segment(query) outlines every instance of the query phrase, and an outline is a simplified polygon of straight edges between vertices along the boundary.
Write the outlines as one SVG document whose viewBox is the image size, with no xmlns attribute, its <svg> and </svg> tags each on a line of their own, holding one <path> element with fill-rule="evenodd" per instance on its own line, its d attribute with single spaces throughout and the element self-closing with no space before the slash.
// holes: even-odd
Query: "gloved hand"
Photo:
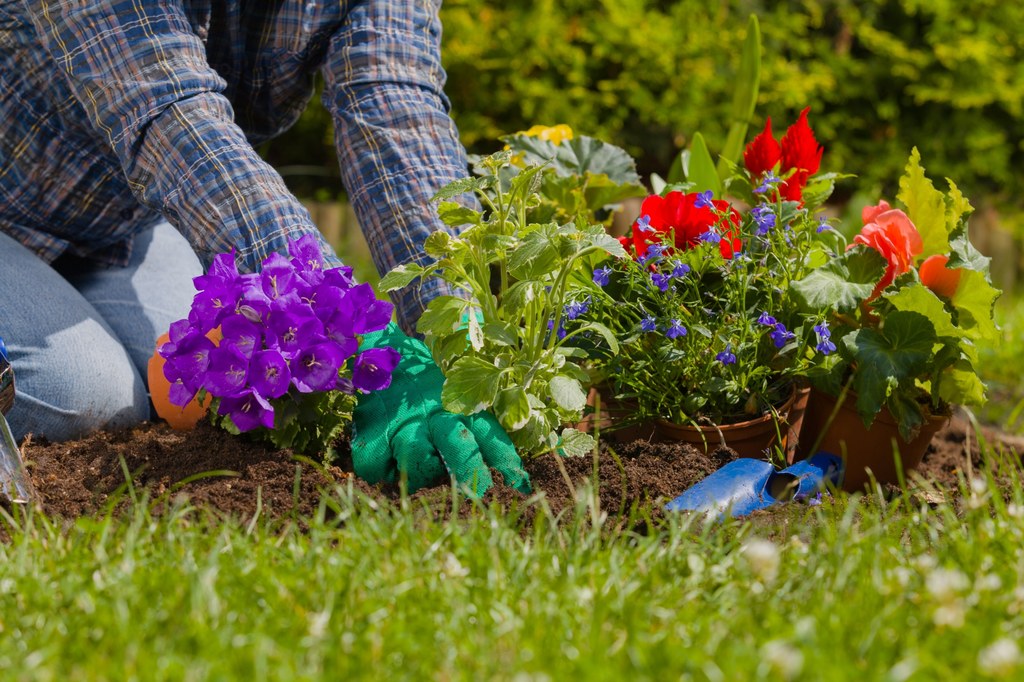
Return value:
<svg viewBox="0 0 1024 682">
<path fill-rule="evenodd" d="M 397 482 L 400 472 L 406 472 L 409 492 L 452 476 L 470 494 L 476 497 L 483 495 L 492 485 L 491 467 L 500 472 L 507 484 L 524 493 L 531 492 L 529 477 L 508 436 L 492 415 L 486 412 L 465 416 L 448 412 L 442 407 L 441 394 L 444 378 L 423 342 L 406 336 L 393 322 L 384 330 L 365 335 L 361 350 L 391 345 L 403 358 L 393 372 L 392 383 L 387 389 L 360 395 L 353 416 L 352 452 L 355 474 L 370 482 Z"/>
</svg>

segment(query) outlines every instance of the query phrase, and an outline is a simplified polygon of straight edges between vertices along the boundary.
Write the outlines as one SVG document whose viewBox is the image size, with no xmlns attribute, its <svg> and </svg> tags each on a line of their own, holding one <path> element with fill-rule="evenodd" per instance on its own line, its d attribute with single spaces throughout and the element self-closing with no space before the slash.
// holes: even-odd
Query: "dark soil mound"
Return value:
<svg viewBox="0 0 1024 682">
<path fill-rule="evenodd" d="M 194 432 L 176 432 L 162 424 L 146 424 L 130 430 L 98 433 L 82 440 L 58 443 L 30 439 L 21 447 L 46 514 L 67 519 L 100 512 L 144 492 L 161 502 L 186 494 L 193 504 L 233 518 L 250 518 L 258 512 L 274 518 L 294 515 L 307 518 L 316 512 L 323 492 L 336 486 L 352 484 L 363 493 L 379 499 L 398 500 L 399 492 L 395 486 L 372 486 L 353 478 L 345 456 L 340 466 L 322 467 L 313 462 L 236 437 L 202 423 Z M 597 472 L 600 508 L 612 516 L 627 518 L 632 511 L 642 510 L 657 518 L 662 504 L 736 457 L 729 449 L 706 455 L 687 445 L 638 442 L 624 444 L 602 443 Z M 937 487 L 955 495 L 959 479 L 982 466 L 977 436 L 964 420 L 956 419 L 934 438 L 919 472 Z M 525 462 L 536 492 L 542 492 L 547 505 L 556 515 L 575 506 L 574 494 L 554 457 L 549 455 Z M 501 484 L 499 480 L 484 500 L 531 517 L 537 508 L 516 491 Z M 562 461 L 577 494 L 595 479 L 593 457 Z M 995 450 L 1010 453 L 1016 464 L 1024 450 L 1024 439 L 985 429 L 980 434 Z M 448 484 L 417 492 L 412 498 L 442 516 L 450 506 Z M 126 471 L 130 476 L 132 493 L 128 493 Z"/>
</svg>

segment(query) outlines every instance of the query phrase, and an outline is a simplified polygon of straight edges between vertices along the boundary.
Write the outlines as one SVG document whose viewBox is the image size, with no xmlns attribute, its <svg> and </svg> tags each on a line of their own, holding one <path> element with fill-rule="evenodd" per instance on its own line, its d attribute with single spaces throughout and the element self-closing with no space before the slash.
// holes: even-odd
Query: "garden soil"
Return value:
<svg viewBox="0 0 1024 682">
<path fill-rule="evenodd" d="M 259 514 L 273 519 L 310 517 L 318 511 L 324 491 L 351 486 L 371 499 L 398 501 L 401 493 L 396 486 L 372 486 L 352 476 L 346 441 L 339 443 L 340 463 L 327 467 L 226 433 L 204 423 L 191 432 L 174 431 L 161 422 L 115 432 L 99 432 L 80 440 L 56 443 L 29 438 L 21 447 L 44 512 L 51 517 L 69 520 L 127 507 L 131 499 L 147 496 L 157 513 L 182 500 L 223 517 L 247 520 Z M 660 518 L 662 504 L 735 458 L 733 451 L 722 449 L 707 455 L 687 445 L 637 441 L 630 443 L 603 443 L 596 465 L 601 510 L 616 519 Z M 964 419 L 955 419 L 934 438 L 918 473 L 930 484 L 929 499 L 957 496 L 960 477 L 972 475 L 983 467 L 978 437 L 1018 465 L 1024 450 L 1024 439 L 989 429 L 976 433 Z M 499 481 L 483 501 L 498 505 L 529 520 L 545 504 L 556 514 L 575 508 L 577 500 L 593 487 L 595 464 L 593 456 L 562 460 L 564 472 L 552 455 L 526 461 L 533 487 L 542 497 L 527 498 Z M 450 486 L 441 484 L 410 496 L 416 507 L 443 517 L 451 512 Z"/>
</svg>

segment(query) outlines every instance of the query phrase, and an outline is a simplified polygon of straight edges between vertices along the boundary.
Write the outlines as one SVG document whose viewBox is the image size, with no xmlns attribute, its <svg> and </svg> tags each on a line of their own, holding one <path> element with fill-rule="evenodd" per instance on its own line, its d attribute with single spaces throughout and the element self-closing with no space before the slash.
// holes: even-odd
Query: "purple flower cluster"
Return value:
<svg viewBox="0 0 1024 682">
<path fill-rule="evenodd" d="M 275 253 L 264 260 L 259 273 L 240 274 L 232 254 L 217 254 L 207 274 L 193 279 L 197 290 L 188 318 L 170 325 L 169 341 L 158 350 L 165 360 L 164 373 L 171 385 L 169 400 L 184 407 L 201 389 L 220 400 L 217 414 L 228 415 L 241 432 L 260 427 L 273 428 L 275 412 L 270 400 L 283 397 L 293 389 L 299 394 L 335 390 L 368 392 L 388 387 L 401 355 L 390 346 L 358 352 L 359 335 L 385 328 L 391 319 L 393 306 L 376 298 L 369 284 L 355 284 L 348 267 L 325 269 L 316 236 L 305 235 L 289 243 L 289 257 Z M 340 377 L 340 372 L 352 358 L 351 377 Z M 221 339 L 217 344 L 206 335 L 219 328 Z"/>
<path fill-rule="evenodd" d="M 831 332 L 826 322 L 822 322 L 813 328 L 818 338 L 818 343 L 815 348 L 824 355 L 828 355 L 838 350 L 835 344 L 831 339 Z"/>
</svg>

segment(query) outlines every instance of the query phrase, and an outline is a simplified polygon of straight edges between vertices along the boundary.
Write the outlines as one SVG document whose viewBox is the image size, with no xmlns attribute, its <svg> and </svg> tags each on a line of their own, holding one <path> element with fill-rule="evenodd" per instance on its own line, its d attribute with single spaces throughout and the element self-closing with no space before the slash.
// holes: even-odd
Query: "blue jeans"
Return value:
<svg viewBox="0 0 1024 682">
<path fill-rule="evenodd" d="M 30 433 L 58 441 L 76 438 L 97 429 L 123 427 L 151 418 L 146 382 L 146 367 L 158 337 L 175 321 L 187 316 L 194 292 L 192 278 L 202 273 L 200 262 L 185 239 L 166 222 L 136 236 L 131 261 L 125 268 L 109 268 L 74 258 L 63 258 L 51 267 L 9 236 L 0 232 L 0 336 L 5 340 L 15 374 L 16 402 L 6 417 L 17 440 Z"/>
</svg>

